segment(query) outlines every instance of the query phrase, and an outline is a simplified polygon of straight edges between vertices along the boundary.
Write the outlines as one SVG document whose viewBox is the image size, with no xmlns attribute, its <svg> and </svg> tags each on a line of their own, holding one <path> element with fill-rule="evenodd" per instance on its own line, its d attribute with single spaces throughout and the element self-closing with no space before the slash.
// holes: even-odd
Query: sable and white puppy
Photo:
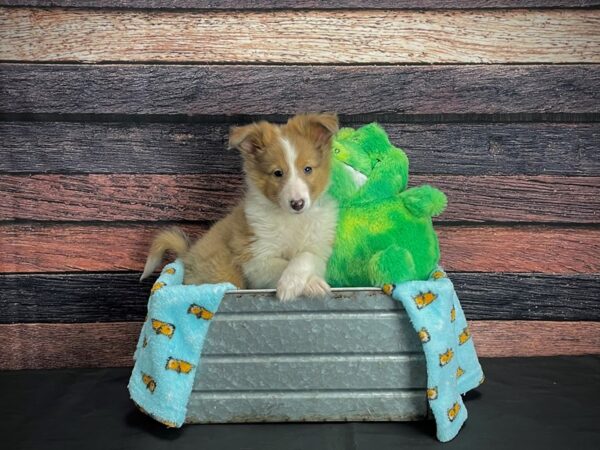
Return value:
<svg viewBox="0 0 600 450">
<path fill-rule="evenodd" d="M 302 114 L 293 117 L 283 126 L 263 121 L 231 129 L 229 143 L 231 148 L 238 149 L 242 153 L 247 190 L 245 197 L 226 217 L 214 224 L 208 232 L 192 246 L 183 232 L 176 228 L 164 231 L 154 240 L 141 279 L 148 277 L 160 263 L 165 251 L 172 250 L 183 260 L 186 270 L 184 284 L 231 282 L 239 288 L 277 288 L 277 296 L 282 300 L 289 300 L 301 295 L 317 297 L 326 295 L 330 289 L 324 278 L 327 261 L 331 253 L 337 218 L 337 204 L 325 192 L 329 182 L 332 137 L 338 130 L 338 120 L 335 114 Z"/>
</svg>

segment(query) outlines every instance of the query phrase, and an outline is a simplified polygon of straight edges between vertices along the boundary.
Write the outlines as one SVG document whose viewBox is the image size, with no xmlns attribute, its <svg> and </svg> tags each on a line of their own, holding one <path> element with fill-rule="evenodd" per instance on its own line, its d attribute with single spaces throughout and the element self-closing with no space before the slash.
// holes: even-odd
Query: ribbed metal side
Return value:
<svg viewBox="0 0 600 450">
<path fill-rule="evenodd" d="M 204 346 L 202 363 L 198 371 L 188 409 L 188 422 L 195 423 L 286 421 L 365 421 L 413 420 L 427 416 L 427 404 L 425 396 L 426 371 L 421 345 L 401 305 L 375 289 L 339 289 L 327 300 L 300 299 L 285 304 L 276 300 L 273 291 L 239 291 L 226 295 L 210 329 Z"/>
</svg>

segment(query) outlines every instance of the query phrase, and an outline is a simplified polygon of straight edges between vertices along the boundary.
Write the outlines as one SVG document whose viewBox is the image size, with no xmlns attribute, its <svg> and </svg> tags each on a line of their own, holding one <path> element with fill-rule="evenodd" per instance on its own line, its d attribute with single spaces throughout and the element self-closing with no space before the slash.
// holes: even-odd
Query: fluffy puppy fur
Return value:
<svg viewBox="0 0 600 450">
<path fill-rule="evenodd" d="M 230 148 L 238 149 L 242 153 L 247 190 L 245 197 L 226 217 L 214 224 L 204 236 L 191 246 L 185 234 L 177 228 L 166 230 L 159 234 L 152 244 L 142 278 L 149 276 L 160 263 L 165 251 L 172 250 L 183 260 L 186 270 L 184 284 L 214 283 L 228 281 L 240 288 L 277 288 L 277 295 L 282 300 L 289 300 L 301 295 L 313 297 L 324 296 L 330 291 L 324 279 L 327 260 L 331 253 L 337 217 L 337 206 L 334 200 L 325 193 L 329 182 L 331 155 L 331 141 L 339 126 L 337 116 L 333 114 L 302 114 L 293 117 L 283 126 L 264 121 L 230 129 Z"/>
</svg>

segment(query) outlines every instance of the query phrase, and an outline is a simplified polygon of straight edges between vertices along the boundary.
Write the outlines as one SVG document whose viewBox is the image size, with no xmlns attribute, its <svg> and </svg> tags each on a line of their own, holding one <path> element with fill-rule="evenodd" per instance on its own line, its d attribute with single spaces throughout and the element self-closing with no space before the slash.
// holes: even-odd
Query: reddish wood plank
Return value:
<svg viewBox="0 0 600 450">
<path fill-rule="evenodd" d="M 600 354 L 600 322 L 543 322 L 521 321 L 491 321 L 471 321 L 470 325 L 479 357 L 486 357 L 521 356 L 519 357 L 595 354 Z"/>
<path fill-rule="evenodd" d="M 236 203 L 241 195 L 243 183 L 240 176 L 200 174 L 195 175 L 0 175 L 0 193 L 6 200 L 0 203 L 0 220 L 26 219 L 31 220 L 82 221 L 180 220 L 197 221 L 213 220 L 219 218 Z M 520 176 L 414 176 L 411 181 L 413 185 L 427 183 L 437 186 L 449 196 L 449 208 L 438 220 L 452 222 L 495 222 L 598 223 L 600 216 L 600 177 Z"/>
<path fill-rule="evenodd" d="M 448 226 L 438 228 L 442 253 L 442 265 L 453 271 L 478 272 L 532 272 L 555 273 L 593 273 L 600 272 L 600 229 L 521 227 L 458 227 Z"/>
<path fill-rule="evenodd" d="M 512 0 L 339 0 L 333 1 L 311 0 L 171 0 L 167 2 L 163 0 L 0 0 L 0 5 L 23 6 L 56 6 L 78 8 L 133 8 L 212 10 L 221 9 L 225 10 L 280 9 L 339 9 L 343 8 L 360 9 L 436 9 L 440 8 L 448 9 L 522 8 L 557 7 L 586 7 L 600 5 L 600 0 L 520 0 L 516 2 Z"/>
<path fill-rule="evenodd" d="M 114 271 L 140 271 L 143 266 L 152 237 L 165 225 L 142 224 L 127 226 L 116 226 L 78 225 L 66 224 L 45 226 L 39 224 L 11 225 L 0 225 L 0 241 L 4 242 L 0 256 L 0 273 Z M 180 225 L 192 237 L 199 236 L 208 227 L 204 224 L 192 225 Z"/>
<path fill-rule="evenodd" d="M 115 367 L 132 365 L 132 356 L 141 326 L 140 322 L 118 322 L 113 323 L 57 324 L 20 324 L 0 325 L 0 332 L 5 338 L 3 345 L 5 355 L 0 360 L 0 369 L 31 369 L 77 367 Z M 600 354 L 600 322 L 563 322 L 491 321 L 471 321 L 470 325 L 479 357 L 534 356 Z"/>
<path fill-rule="evenodd" d="M 524 273 L 535 272 L 560 274 L 577 273 L 600 273 L 600 230 L 576 228 L 449 226 L 438 226 L 442 253 L 442 263 L 447 270 L 470 272 L 501 272 Z M 0 273 L 68 272 L 91 271 L 141 271 L 152 236 L 165 225 L 142 224 L 117 226 L 81 225 L 6 224 L 0 226 L 0 241 L 4 243 L 0 257 Z M 203 224 L 182 226 L 192 236 L 200 236 L 207 226 Z"/>
<path fill-rule="evenodd" d="M 600 216 L 600 177 L 584 177 L 524 176 L 507 177 L 485 176 L 478 177 L 444 176 L 416 176 L 412 178 L 412 185 L 431 184 L 446 192 L 450 205 L 438 219 L 445 221 L 483 222 L 487 221 L 514 222 L 548 222 L 597 223 Z"/>
<path fill-rule="evenodd" d="M 3 356 L 0 360 L 0 369 L 28 369 L 51 368 L 80 367 L 108 367 L 129 366 L 133 364 L 132 356 L 142 324 L 138 322 L 121 322 L 119 323 L 53 324 L 22 324 L 0 325 L 0 329 L 8 334 L 7 340 L 4 344 Z"/>
<path fill-rule="evenodd" d="M 6 194 L 9 201 L 0 206 L 0 220 L 13 219 L 70 220 L 74 221 L 89 220 L 109 221 L 118 220 L 211 220 L 222 217 L 227 209 L 232 207 L 242 193 L 242 181 L 239 176 L 223 175 L 85 175 L 81 176 L 51 175 L 19 176 L 5 175 L 0 177 L 0 193 Z"/>
</svg>

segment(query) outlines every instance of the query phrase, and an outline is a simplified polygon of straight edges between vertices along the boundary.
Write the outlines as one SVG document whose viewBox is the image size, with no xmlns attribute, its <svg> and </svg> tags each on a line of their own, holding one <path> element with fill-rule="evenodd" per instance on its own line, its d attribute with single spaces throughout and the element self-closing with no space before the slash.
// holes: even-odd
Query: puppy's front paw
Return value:
<svg viewBox="0 0 600 450">
<path fill-rule="evenodd" d="M 316 275 L 312 275 L 307 282 L 305 286 L 303 291 L 303 295 L 313 298 L 321 298 L 326 296 L 331 293 L 331 288 L 325 280 L 320 277 Z"/>
<path fill-rule="evenodd" d="M 305 280 L 299 277 L 293 276 L 287 276 L 283 275 L 280 279 L 277 285 L 277 297 L 282 301 L 289 301 L 299 297 L 302 293 L 306 284 Z"/>
</svg>

